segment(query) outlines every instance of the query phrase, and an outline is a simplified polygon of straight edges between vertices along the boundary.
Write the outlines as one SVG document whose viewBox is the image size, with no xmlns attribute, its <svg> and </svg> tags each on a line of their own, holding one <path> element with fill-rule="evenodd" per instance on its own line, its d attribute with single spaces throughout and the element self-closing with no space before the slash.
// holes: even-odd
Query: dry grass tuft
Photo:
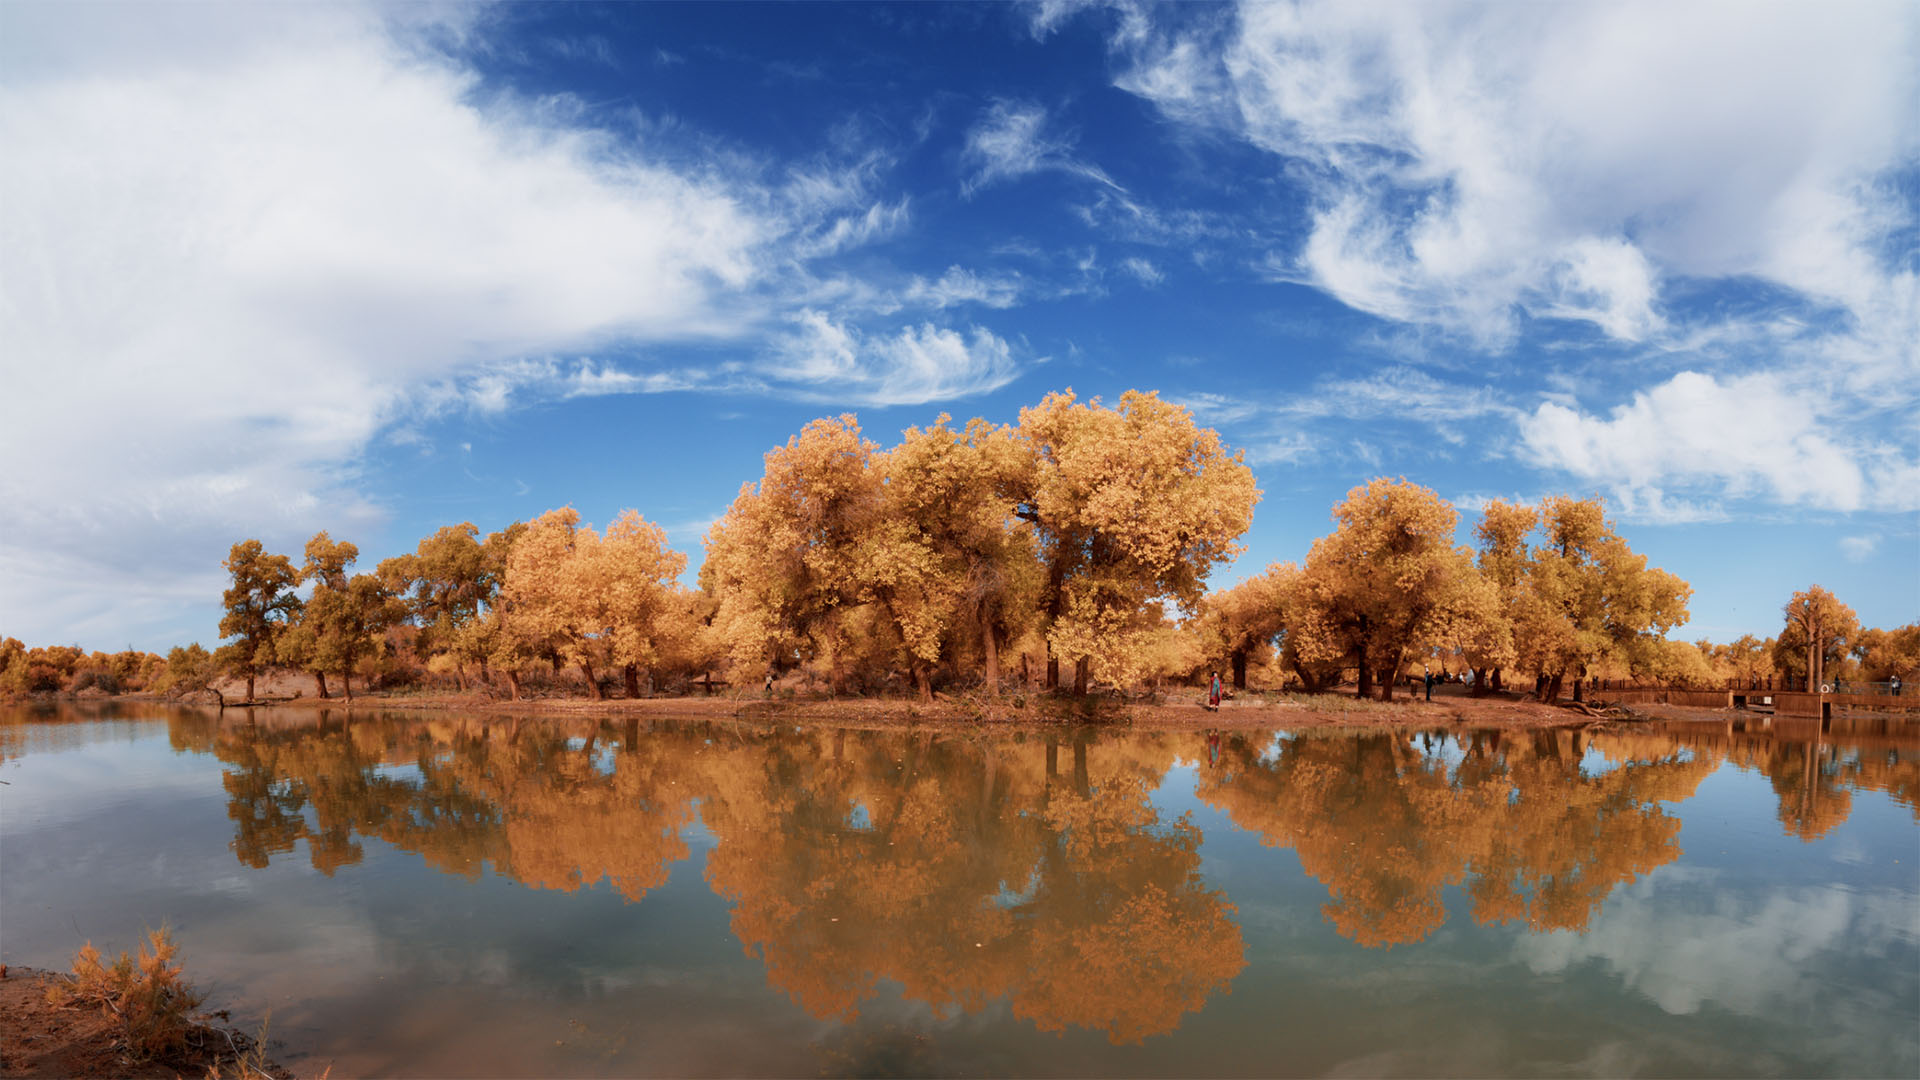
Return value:
<svg viewBox="0 0 1920 1080">
<path fill-rule="evenodd" d="M 134 1061 L 149 1061 L 183 1050 L 189 1033 L 196 1027 L 191 1015 L 203 999 L 182 978 L 182 967 L 174 961 L 179 948 L 165 927 L 149 931 L 147 944 L 140 947 L 137 959 L 123 952 L 110 966 L 102 963 L 100 952 L 89 942 L 77 953 L 71 978 L 48 989 L 48 1002 L 61 1006 L 98 1007 L 119 1019 L 125 1054 Z"/>
</svg>

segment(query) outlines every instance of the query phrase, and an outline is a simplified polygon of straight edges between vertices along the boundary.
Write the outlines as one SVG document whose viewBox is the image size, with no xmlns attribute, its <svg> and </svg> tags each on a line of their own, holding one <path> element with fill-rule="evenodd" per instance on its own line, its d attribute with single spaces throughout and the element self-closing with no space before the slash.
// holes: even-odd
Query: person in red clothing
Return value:
<svg viewBox="0 0 1920 1080">
<path fill-rule="evenodd" d="M 1210 677 L 1210 687 L 1208 701 L 1208 709 L 1217 711 L 1221 701 L 1221 683 L 1218 671 L 1213 671 Z"/>
</svg>

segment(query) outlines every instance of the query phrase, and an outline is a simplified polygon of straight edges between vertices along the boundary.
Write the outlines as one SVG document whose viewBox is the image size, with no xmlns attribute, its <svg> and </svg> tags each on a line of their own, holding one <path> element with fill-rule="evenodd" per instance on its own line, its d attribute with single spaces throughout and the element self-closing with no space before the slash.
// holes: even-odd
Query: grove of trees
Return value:
<svg viewBox="0 0 1920 1080">
<path fill-rule="evenodd" d="M 941 687 L 1151 690 L 1225 671 L 1233 685 L 1323 691 L 1351 682 L 1360 695 L 1392 696 L 1395 682 L 1428 670 L 1472 676 L 1476 694 L 1521 684 L 1544 700 L 1582 696 L 1595 678 L 1698 687 L 1764 683 L 1796 688 L 1920 675 L 1920 622 L 1890 630 L 1862 628 L 1853 610 L 1817 584 L 1791 596 L 1778 635 L 1719 644 L 1667 638 L 1688 617 L 1689 585 L 1632 550 L 1597 497 L 1550 496 L 1533 505 L 1488 500 L 1463 546 L 1459 511 L 1433 491 L 1403 479 L 1377 478 L 1350 491 L 1300 563 L 1279 563 L 1229 588 L 1207 592 L 1211 571 L 1238 554 L 1260 493 L 1245 460 L 1179 406 L 1133 390 L 1113 404 L 1053 393 L 1008 425 L 940 418 L 883 449 L 848 415 L 816 420 L 771 453 L 708 533 L 696 587 L 681 584 L 688 562 L 657 525 L 628 509 L 599 532 L 566 507 L 485 535 L 470 521 L 444 527 L 369 572 L 353 573 L 358 547 L 319 532 L 297 562 L 249 538 L 231 548 L 217 650 L 104 654 L 0 640 L 0 695 L 79 690 L 187 692 L 229 675 L 254 699 L 256 678 L 271 667 L 307 673 L 319 698 L 363 688 L 437 683 L 456 690 L 641 696 L 719 682 L 756 690 L 765 682 L 837 693 L 909 692 L 926 701 Z"/>
</svg>

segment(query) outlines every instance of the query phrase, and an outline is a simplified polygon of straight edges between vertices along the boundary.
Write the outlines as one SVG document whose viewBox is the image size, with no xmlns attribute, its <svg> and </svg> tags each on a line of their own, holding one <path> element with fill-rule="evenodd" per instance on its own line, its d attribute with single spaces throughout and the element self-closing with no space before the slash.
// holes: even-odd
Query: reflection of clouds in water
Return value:
<svg viewBox="0 0 1920 1080">
<path fill-rule="evenodd" d="M 1519 956 L 1535 973 L 1559 973 L 1585 960 L 1598 960 L 1669 1014 L 1691 1015 L 1707 1002 L 1746 1015 L 1760 1016 L 1770 1007 L 1811 1000 L 1817 992 L 1830 1000 L 1833 987 L 1821 980 L 1821 968 L 1884 958 L 1892 950 L 1911 950 L 1920 935 L 1920 910 L 1911 896 L 1894 893 L 1858 893 L 1835 887 L 1778 889 L 1755 900 L 1725 894 L 1705 895 L 1714 886 L 1711 872 L 1657 874 L 1642 883 L 1616 893 L 1586 934 L 1559 932 L 1525 937 L 1517 945 Z M 1673 896 L 1655 899 L 1656 889 L 1700 888 L 1706 901 L 1693 910 Z"/>
</svg>

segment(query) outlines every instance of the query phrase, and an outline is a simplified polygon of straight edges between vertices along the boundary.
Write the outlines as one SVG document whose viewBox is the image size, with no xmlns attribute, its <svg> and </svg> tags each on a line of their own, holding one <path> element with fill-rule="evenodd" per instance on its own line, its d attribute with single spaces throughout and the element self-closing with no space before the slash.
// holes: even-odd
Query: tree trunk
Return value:
<svg viewBox="0 0 1920 1080">
<path fill-rule="evenodd" d="M 251 703 L 254 699 L 255 681 L 255 675 L 250 673 L 246 676 L 247 696 L 246 700 Z"/>
<path fill-rule="evenodd" d="M 511 698 L 515 701 L 521 700 L 521 679 L 517 667 L 511 667 L 506 670 L 510 688 Z"/>
<path fill-rule="evenodd" d="M 911 665 L 912 675 L 917 691 L 919 700 L 924 703 L 931 703 L 933 699 L 930 682 L 930 675 L 927 665 L 917 659 Z"/>
<path fill-rule="evenodd" d="M 984 656 L 984 667 L 985 689 L 989 695 L 998 695 L 1000 678 L 998 648 L 995 634 L 991 618 L 983 611 L 980 618 Z"/>
<path fill-rule="evenodd" d="M 1543 700 L 1550 704 L 1557 702 L 1562 691 L 1564 679 L 1564 672 L 1557 672 L 1550 679 L 1547 686 L 1547 695 Z"/>
<path fill-rule="evenodd" d="M 1090 667 L 1090 658 L 1082 657 L 1075 662 L 1074 693 L 1078 696 L 1084 696 L 1088 691 Z"/>
<path fill-rule="evenodd" d="M 623 671 L 626 695 L 630 699 L 637 699 L 641 696 L 637 668 L 632 664 L 626 664 Z"/>
<path fill-rule="evenodd" d="M 596 701 L 603 700 L 603 695 L 589 663 L 583 660 L 579 665 L 586 679 L 591 698 Z"/>
<path fill-rule="evenodd" d="M 1471 696 L 1477 698 L 1486 696 L 1487 690 L 1488 669 L 1483 668 L 1473 668 L 1473 682 Z"/>
<path fill-rule="evenodd" d="M 1504 690 L 1503 672 L 1503 668 L 1495 667 L 1492 671 L 1492 681 L 1491 690 L 1498 691 Z"/>
<path fill-rule="evenodd" d="M 330 697 L 325 679 L 324 672 L 316 668 L 312 673 L 316 681 L 318 697 L 322 699 L 329 699 Z"/>
<path fill-rule="evenodd" d="M 1230 662 L 1232 673 L 1232 685 L 1236 691 L 1245 691 L 1247 686 L 1246 677 L 1249 657 L 1247 649 L 1241 648 L 1233 651 L 1230 656 Z"/>
<path fill-rule="evenodd" d="M 1373 676 L 1364 648 L 1359 653 L 1359 665 L 1357 679 L 1357 697 L 1363 700 L 1371 697 L 1373 689 Z"/>
<path fill-rule="evenodd" d="M 1391 701 L 1398 664 L 1394 669 L 1384 669 L 1380 681 L 1380 691 L 1379 696 L 1381 701 Z"/>
<path fill-rule="evenodd" d="M 353 697 L 351 686 L 350 671 L 350 662 L 348 666 L 343 666 L 341 673 L 341 678 L 347 700 L 351 701 Z"/>
<path fill-rule="evenodd" d="M 1061 612 L 1064 600 L 1065 549 L 1056 549 L 1048 567 L 1047 604 L 1043 629 L 1050 633 Z M 1059 663 L 1050 640 L 1047 645 L 1048 658 L 1045 689 L 1056 690 L 1059 685 Z"/>
<path fill-rule="evenodd" d="M 1578 671 L 1574 680 L 1572 700 L 1576 703 L 1584 702 L 1583 690 L 1586 680 L 1584 664 Z"/>
</svg>

